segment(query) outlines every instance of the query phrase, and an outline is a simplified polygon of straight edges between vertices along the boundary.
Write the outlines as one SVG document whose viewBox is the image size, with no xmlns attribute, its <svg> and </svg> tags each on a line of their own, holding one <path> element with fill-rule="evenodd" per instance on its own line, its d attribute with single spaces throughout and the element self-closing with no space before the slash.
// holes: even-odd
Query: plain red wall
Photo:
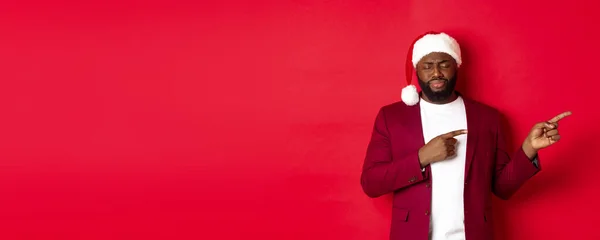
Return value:
<svg viewBox="0 0 600 240">
<path fill-rule="evenodd" d="M 597 34 L 599 4 L 594 1 L 571 1 L 559 4 L 513 0 L 493 1 L 215 1 L 203 3 L 119 1 L 92 4 L 67 1 L 4 3 L 0 10 L 0 239 L 387 239 L 389 229 L 390 196 L 370 200 L 360 189 L 359 174 L 377 108 L 400 99 L 407 48 L 415 36 L 427 30 L 447 31 L 459 40 L 465 53 L 459 88 L 466 95 L 498 108 L 507 118 L 512 129 L 511 146 L 517 147 L 535 122 L 546 120 L 567 109 L 574 114 L 561 122 L 562 142 L 540 153 L 544 171 L 527 183 L 511 201 L 496 201 L 497 239 L 598 239 L 596 215 L 600 209 L 598 129 L 598 77 L 600 49 Z"/>
</svg>

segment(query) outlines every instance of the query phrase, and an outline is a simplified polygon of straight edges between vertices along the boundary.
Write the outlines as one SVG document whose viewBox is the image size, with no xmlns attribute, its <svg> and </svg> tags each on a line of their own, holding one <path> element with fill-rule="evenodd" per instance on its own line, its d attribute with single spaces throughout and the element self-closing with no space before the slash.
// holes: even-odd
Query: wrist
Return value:
<svg viewBox="0 0 600 240">
<path fill-rule="evenodd" d="M 419 161 L 421 168 L 422 168 L 426 167 L 429 163 L 429 162 L 426 158 L 422 156 L 421 152 L 420 150 L 418 154 L 419 160 Z"/>
<path fill-rule="evenodd" d="M 522 146 L 522 149 L 523 151 L 529 159 L 532 159 L 537 155 L 538 151 L 538 150 L 532 147 L 531 144 L 526 141 L 525 141 Z"/>
</svg>

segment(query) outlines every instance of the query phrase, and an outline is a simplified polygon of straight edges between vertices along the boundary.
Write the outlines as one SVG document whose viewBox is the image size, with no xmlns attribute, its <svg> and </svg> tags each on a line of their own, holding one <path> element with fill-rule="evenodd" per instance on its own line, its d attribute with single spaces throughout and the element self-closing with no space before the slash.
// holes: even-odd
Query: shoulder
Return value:
<svg viewBox="0 0 600 240">
<path fill-rule="evenodd" d="M 479 121 L 497 123 L 499 122 L 501 118 L 501 114 L 499 110 L 489 105 L 472 99 L 464 98 L 463 98 L 468 111 L 472 111 L 476 113 L 478 120 Z"/>
<path fill-rule="evenodd" d="M 480 102 L 479 101 L 467 98 L 463 98 L 466 104 L 467 103 L 468 104 L 478 111 L 485 114 L 497 114 L 499 113 L 497 109 L 487 104 Z"/>
<path fill-rule="evenodd" d="M 412 126 L 420 124 L 419 112 L 420 110 L 419 104 L 411 106 L 407 105 L 401 101 L 400 101 L 381 106 L 377 114 L 376 122 L 385 124 L 389 128 L 394 128 L 402 126 Z"/>
<path fill-rule="evenodd" d="M 387 118 L 393 118 L 398 117 L 405 116 L 415 111 L 419 111 L 419 105 L 409 106 L 405 104 L 405 103 L 401 101 L 397 101 L 383 106 L 379 109 L 379 114 L 384 116 Z"/>
<path fill-rule="evenodd" d="M 409 108 L 413 108 L 417 107 L 418 109 L 418 104 L 413 106 L 409 106 L 404 103 L 405 102 L 399 101 L 397 101 L 383 106 L 382 105 L 381 110 L 388 111 L 392 110 L 395 111 L 405 111 L 411 109 Z"/>
</svg>

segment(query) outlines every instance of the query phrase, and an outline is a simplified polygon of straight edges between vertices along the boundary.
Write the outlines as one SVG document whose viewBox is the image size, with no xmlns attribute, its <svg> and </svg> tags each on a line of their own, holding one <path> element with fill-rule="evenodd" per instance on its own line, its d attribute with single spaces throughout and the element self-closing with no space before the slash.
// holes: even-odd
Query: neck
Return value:
<svg viewBox="0 0 600 240">
<path fill-rule="evenodd" d="M 421 94 L 424 101 L 434 104 L 446 104 L 452 102 L 458 98 L 458 94 L 457 96 L 456 92 L 452 92 L 451 96 L 446 99 L 447 100 L 439 101 L 435 102 L 429 99 L 425 94 Z"/>
</svg>

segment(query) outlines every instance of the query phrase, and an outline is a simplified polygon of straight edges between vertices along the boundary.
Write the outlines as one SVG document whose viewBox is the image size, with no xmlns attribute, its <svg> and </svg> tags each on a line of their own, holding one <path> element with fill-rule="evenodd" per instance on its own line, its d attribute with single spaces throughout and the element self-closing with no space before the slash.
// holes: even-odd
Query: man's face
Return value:
<svg viewBox="0 0 600 240">
<path fill-rule="evenodd" d="M 431 53 L 422 58 L 417 64 L 416 69 L 420 87 L 429 100 L 435 102 L 443 102 L 452 96 L 456 84 L 457 68 L 457 63 L 451 56 L 445 53 L 439 53 Z"/>
</svg>

